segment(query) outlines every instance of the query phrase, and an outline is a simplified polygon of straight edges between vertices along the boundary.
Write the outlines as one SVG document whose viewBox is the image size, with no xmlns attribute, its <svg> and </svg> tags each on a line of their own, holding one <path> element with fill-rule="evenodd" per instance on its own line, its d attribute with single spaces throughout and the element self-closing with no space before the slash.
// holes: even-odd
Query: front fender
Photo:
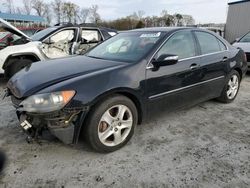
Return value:
<svg viewBox="0 0 250 188">
<path fill-rule="evenodd" d="M 8 60 L 13 57 L 23 56 L 27 55 L 31 55 L 35 57 L 39 60 L 45 60 L 46 58 L 39 48 L 39 46 L 41 42 L 31 42 L 21 45 L 10 46 L 0 51 L 1 61 L 2 64 L 0 65 L 4 70 L 8 65 Z"/>
<path fill-rule="evenodd" d="M 95 73 L 81 76 L 63 81 L 59 83 L 50 86 L 36 93 L 48 93 L 57 91 L 70 90 L 75 90 L 76 94 L 74 98 L 75 104 L 80 104 L 83 106 L 91 106 L 95 105 L 98 101 L 102 100 L 106 97 L 113 94 L 122 94 L 128 97 L 132 100 L 137 103 L 138 106 L 141 106 L 142 111 L 143 111 L 146 99 L 145 94 L 145 68 L 146 64 L 143 63 L 133 64 L 124 67 L 106 71 L 96 74 Z"/>
</svg>

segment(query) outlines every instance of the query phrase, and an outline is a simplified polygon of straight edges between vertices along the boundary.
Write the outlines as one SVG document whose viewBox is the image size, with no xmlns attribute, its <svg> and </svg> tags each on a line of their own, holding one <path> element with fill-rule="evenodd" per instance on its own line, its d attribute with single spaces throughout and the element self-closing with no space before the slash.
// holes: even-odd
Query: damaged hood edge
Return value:
<svg viewBox="0 0 250 188">
<path fill-rule="evenodd" d="M 10 32 L 18 35 L 19 36 L 25 37 L 27 39 L 31 41 L 32 41 L 32 39 L 21 31 L 6 21 L 1 18 L 0 19 L 0 26 L 4 28 L 6 30 Z"/>
</svg>

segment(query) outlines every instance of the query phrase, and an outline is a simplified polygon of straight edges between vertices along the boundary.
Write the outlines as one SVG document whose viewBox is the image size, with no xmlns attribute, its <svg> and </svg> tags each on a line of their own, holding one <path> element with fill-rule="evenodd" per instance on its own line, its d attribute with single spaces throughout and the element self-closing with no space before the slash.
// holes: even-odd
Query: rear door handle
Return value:
<svg viewBox="0 0 250 188">
<path fill-rule="evenodd" d="M 190 67 L 191 70 L 194 70 L 198 68 L 200 66 L 197 64 L 192 64 Z"/>
<path fill-rule="evenodd" d="M 223 57 L 223 60 L 221 61 L 226 62 L 228 59 L 228 57 Z"/>
</svg>

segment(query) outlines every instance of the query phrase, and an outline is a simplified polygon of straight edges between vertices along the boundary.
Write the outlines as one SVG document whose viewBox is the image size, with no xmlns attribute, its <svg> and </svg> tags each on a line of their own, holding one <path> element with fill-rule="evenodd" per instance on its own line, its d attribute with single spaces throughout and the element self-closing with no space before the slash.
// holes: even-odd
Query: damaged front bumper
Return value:
<svg viewBox="0 0 250 188">
<path fill-rule="evenodd" d="M 20 111 L 19 112 L 18 107 L 12 99 L 13 104 L 17 109 L 17 115 L 20 122 L 20 125 L 24 131 L 28 134 L 29 137 L 36 139 L 43 138 L 43 132 L 48 131 L 53 135 L 66 144 L 76 144 L 80 135 L 80 131 L 86 115 L 88 111 L 88 107 L 74 107 L 70 106 L 69 108 L 65 107 L 65 108 L 59 111 L 48 113 L 41 114 L 37 113 L 31 113 Z"/>
</svg>

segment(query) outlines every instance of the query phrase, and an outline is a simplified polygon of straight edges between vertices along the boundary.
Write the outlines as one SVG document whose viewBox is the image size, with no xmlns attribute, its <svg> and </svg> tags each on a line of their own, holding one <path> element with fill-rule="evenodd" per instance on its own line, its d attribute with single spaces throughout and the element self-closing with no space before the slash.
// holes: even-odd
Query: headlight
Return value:
<svg viewBox="0 0 250 188">
<path fill-rule="evenodd" d="M 62 92 L 58 92 L 42 94 L 34 95 L 29 97 L 20 104 L 20 110 L 28 112 L 43 113 L 55 111 L 62 109 L 72 98 L 75 95 L 75 91 L 60 91 Z"/>
</svg>

